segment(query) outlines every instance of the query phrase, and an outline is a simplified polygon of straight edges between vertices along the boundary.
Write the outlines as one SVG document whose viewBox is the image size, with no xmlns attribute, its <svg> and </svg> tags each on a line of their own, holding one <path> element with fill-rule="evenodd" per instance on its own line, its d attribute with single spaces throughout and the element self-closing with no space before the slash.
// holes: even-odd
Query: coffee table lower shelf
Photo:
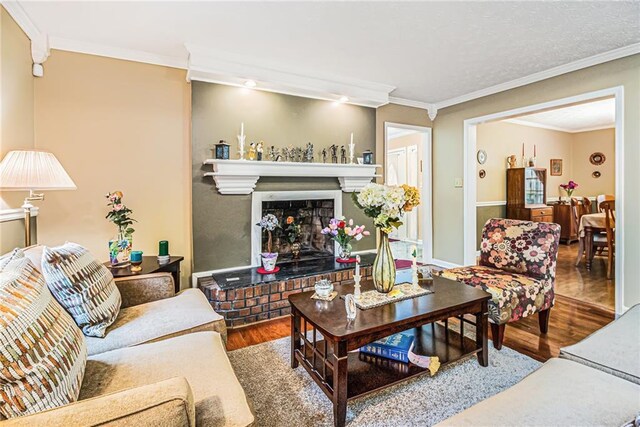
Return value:
<svg viewBox="0 0 640 427">
<path fill-rule="evenodd" d="M 356 351 L 348 353 L 347 390 L 347 399 L 351 400 L 390 386 L 413 377 L 429 373 L 428 369 L 412 364 L 404 363 L 378 356 L 366 354 Z M 415 338 L 414 351 L 418 354 L 438 357 L 442 367 L 448 364 L 473 355 L 480 351 L 476 346 L 476 342 L 468 337 L 461 338 L 460 334 L 438 323 L 432 323 L 414 329 Z M 328 397 L 332 398 L 333 382 L 333 357 L 334 353 L 331 342 L 319 339 L 314 344 L 313 340 L 304 339 L 302 347 L 295 352 L 295 358 L 307 371 L 323 390 Z"/>
</svg>

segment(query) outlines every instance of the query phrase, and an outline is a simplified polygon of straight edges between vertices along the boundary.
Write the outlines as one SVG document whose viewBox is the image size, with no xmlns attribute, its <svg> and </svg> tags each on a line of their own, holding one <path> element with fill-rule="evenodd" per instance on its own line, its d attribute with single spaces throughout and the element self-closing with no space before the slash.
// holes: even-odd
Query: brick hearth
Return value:
<svg viewBox="0 0 640 427">
<path fill-rule="evenodd" d="M 316 281 L 323 279 L 331 280 L 335 286 L 354 283 L 353 279 L 354 267 L 347 269 L 343 267 L 339 271 L 273 281 L 257 283 L 239 287 L 220 286 L 216 279 L 220 280 L 219 277 L 212 276 L 198 279 L 198 286 L 205 294 L 215 311 L 224 317 L 228 327 L 236 327 L 283 316 L 290 314 L 290 308 L 287 297 L 292 294 L 308 291 L 312 291 Z M 360 272 L 363 280 L 371 279 L 371 266 L 361 266 Z"/>
</svg>

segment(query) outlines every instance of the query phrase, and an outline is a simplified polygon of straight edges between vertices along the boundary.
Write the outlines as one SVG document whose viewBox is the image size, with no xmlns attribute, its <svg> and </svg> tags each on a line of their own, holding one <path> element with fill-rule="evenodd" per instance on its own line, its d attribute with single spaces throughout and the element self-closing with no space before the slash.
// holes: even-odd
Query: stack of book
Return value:
<svg viewBox="0 0 640 427">
<path fill-rule="evenodd" d="M 409 363 L 409 352 L 414 340 L 414 335 L 412 330 L 398 333 L 366 345 L 360 348 L 361 353 L 374 355 L 401 362 L 405 363 Z"/>
</svg>

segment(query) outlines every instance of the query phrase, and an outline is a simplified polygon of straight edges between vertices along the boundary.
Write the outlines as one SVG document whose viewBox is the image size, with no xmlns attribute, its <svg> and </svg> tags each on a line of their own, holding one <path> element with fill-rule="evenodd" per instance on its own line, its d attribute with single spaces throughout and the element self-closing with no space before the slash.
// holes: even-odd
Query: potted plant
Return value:
<svg viewBox="0 0 640 427">
<path fill-rule="evenodd" d="M 353 219 L 346 221 L 345 216 L 341 218 L 332 218 L 328 226 L 321 231 L 322 234 L 327 235 L 333 240 L 338 243 L 340 247 L 340 251 L 338 259 L 342 261 L 348 261 L 351 257 L 352 247 L 351 242 L 354 238 L 357 241 L 370 234 L 369 231 L 365 231 L 365 225 L 354 225 Z"/>
<path fill-rule="evenodd" d="M 132 210 L 122 203 L 123 193 L 119 191 L 109 193 L 105 196 L 108 200 L 107 205 L 110 209 L 105 218 L 115 224 L 118 228 L 118 235 L 109 241 L 110 262 L 112 266 L 120 265 L 124 266 L 128 264 L 132 245 L 132 235 L 135 230 L 130 226 L 136 221 L 130 217 Z"/>
<path fill-rule="evenodd" d="M 291 248 L 292 258 L 295 260 L 299 259 L 301 246 L 298 240 L 301 233 L 301 227 L 300 225 L 293 216 L 288 216 L 286 219 L 286 227 L 283 232 L 286 238 L 289 243 Z"/>
<path fill-rule="evenodd" d="M 566 193 L 569 200 L 571 199 L 573 192 L 578 186 L 578 184 L 572 180 L 569 181 L 569 182 L 565 184 L 561 184 L 560 186 Z"/>
<path fill-rule="evenodd" d="M 257 225 L 259 225 L 263 231 L 266 231 L 268 235 L 267 246 L 267 252 L 261 253 L 262 264 L 265 271 L 270 272 L 274 270 L 277 262 L 278 254 L 273 252 L 272 253 L 273 235 L 274 230 L 279 227 L 279 222 L 276 216 L 272 214 L 266 214 Z"/>
<path fill-rule="evenodd" d="M 366 215 L 374 220 L 374 224 L 378 231 L 378 243 L 377 254 L 374 262 L 372 275 L 375 288 L 380 292 L 386 293 L 390 292 L 395 284 L 395 264 L 389 243 L 389 234 L 396 228 L 400 227 L 405 213 L 410 211 L 421 202 L 418 188 L 404 184 L 400 186 L 393 186 L 371 183 L 363 188 L 361 192 L 352 194 L 355 205 L 363 210 Z"/>
</svg>

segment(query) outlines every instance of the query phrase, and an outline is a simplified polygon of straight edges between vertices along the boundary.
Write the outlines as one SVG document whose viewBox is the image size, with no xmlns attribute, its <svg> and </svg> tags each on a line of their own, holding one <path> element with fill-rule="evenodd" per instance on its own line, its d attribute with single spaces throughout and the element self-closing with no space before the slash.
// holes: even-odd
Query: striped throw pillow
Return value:
<svg viewBox="0 0 640 427">
<path fill-rule="evenodd" d="M 77 401 L 84 374 L 87 357 L 86 343 L 82 334 L 69 315 L 52 296 L 41 275 L 28 258 L 16 256 L 0 270 L 0 415 L 9 418 L 36 413 Z"/>
<path fill-rule="evenodd" d="M 77 244 L 68 242 L 61 246 L 52 248 L 45 247 L 43 252 L 42 265 L 42 271 L 46 282 L 54 297 L 71 315 L 86 336 L 104 337 L 107 327 L 115 321 L 121 305 L 121 296 L 109 270 L 92 256 L 88 250 Z"/>
</svg>

